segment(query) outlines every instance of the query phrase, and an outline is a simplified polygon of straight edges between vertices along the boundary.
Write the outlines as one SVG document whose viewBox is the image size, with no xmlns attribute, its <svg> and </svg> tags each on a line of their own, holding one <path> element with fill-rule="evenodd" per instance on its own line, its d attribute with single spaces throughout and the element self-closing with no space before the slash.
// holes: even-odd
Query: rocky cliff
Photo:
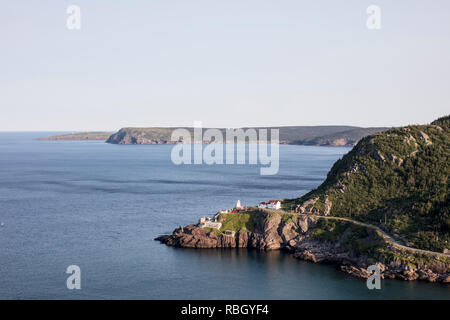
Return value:
<svg viewBox="0 0 450 320">
<path fill-rule="evenodd" d="M 317 263 L 330 263 L 336 265 L 339 269 L 356 277 L 366 278 L 370 275 L 366 270 L 369 265 L 377 264 L 380 268 L 382 278 L 396 278 L 406 280 L 414 280 L 419 279 L 432 282 L 436 281 L 446 283 L 450 282 L 450 259 L 419 254 L 407 253 L 391 246 L 375 231 L 346 222 L 330 222 L 320 217 L 279 212 L 263 211 L 254 209 L 246 213 L 234 213 L 221 215 L 219 219 L 223 222 L 224 226 L 233 225 L 236 230 L 233 235 L 227 235 L 223 232 L 218 230 L 201 228 L 195 225 L 190 225 L 178 228 L 170 235 L 161 236 L 155 239 L 170 246 L 193 248 L 246 248 L 262 250 L 287 250 L 296 258 Z M 245 221 L 239 225 L 229 223 L 230 220 Z"/>
</svg>

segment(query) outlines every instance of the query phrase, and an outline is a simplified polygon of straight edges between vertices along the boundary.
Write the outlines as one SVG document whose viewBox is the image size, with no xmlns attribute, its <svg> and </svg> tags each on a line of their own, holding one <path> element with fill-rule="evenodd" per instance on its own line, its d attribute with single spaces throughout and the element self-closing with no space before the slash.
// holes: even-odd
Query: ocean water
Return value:
<svg viewBox="0 0 450 320">
<path fill-rule="evenodd" d="M 336 270 L 333 266 L 314 264 L 297 260 L 282 252 L 261 252 L 254 250 L 209 249 L 203 250 L 171 248 L 153 240 L 157 235 L 169 233 L 178 226 L 196 222 L 200 216 L 212 215 L 219 209 L 232 207 L 239 198 L 244 205 L 255 205 L 258 201 L 299 196 L 319 185 L 334 162 L 350 148 L 291 146 L 280 146 L 280 172 L 274 176 L 260 176 L 258 166 L 192 165 L 175 166 L 170 160 L 171 145 L 112 145 L 95 141 L 36 141 L 35 138 L 51 133 L 0 133 L 0 299 L 450 299 L 450 288 L 445 285 L 384 279 L 381 290 L 368 290 L 364 281 L 352 278 Z M 67 290 L 65 269 L 70 265 L 78 265 L 81 269 L 81 290 Z"/>
</svg>

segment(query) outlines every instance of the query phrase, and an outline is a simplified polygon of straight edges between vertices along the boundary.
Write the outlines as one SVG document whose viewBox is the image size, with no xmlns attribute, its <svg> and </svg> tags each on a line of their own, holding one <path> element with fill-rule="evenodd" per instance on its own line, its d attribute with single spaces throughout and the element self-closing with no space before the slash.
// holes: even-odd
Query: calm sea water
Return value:
<svg viewBox="0 0 450 320">
<path fill-rule="evenodd" d="M 232 207 L 238 198 L 247 206 L 264 200 L 298 196 L 317 186 L 325 177 L 332 164 L 350 149 L 346 148 L 291 146 L 281 146 L 280 172 L 274 176 L 260 176 L 258 166 L 174 166 L 170 160 L 171 145 L 149 146 L 117 145 L 88 141 L 34 141 L 48 133 L 0 133 L 0 250 L 0 298 L 7 299 L 307 299 L 450 299 L 450 288 L 446 285 L 390 280 L 382 281 L 382 290 L 368 290 L 364 281 L 349 277 L 327 265 L 320 265 L 299 261 L 282 252 L 260 252 L 253 250 L 203 250 L 171 248 L 152 240 L 157 236 L 171 232 L 175 227 L 195 222 L 200 216 L 211 215 L 219 209 Z M 82 274 L 82 290 L 67 290 L 65 269 L 72 264 L 80 266 Z"/>
</svg>

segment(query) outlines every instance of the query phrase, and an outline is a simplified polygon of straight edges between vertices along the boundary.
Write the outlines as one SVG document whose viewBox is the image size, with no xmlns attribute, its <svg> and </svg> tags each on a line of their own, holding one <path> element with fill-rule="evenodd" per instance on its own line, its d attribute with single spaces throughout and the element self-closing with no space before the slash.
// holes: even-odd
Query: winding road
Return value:
<svg viewBox="0 0 450 320">
<path fill-rule="evenodd" d="M 332 220 L 338 220 L 348 222 L 365 227 L 372 229 L 377 231 L 378 233 L 386 242 L 399 249 L 401 249 L 415 253 L 427 254 L 432 256 L 436 258 L 439 257 L 450 257 L 450 254 L 441 253 L 427 250 L 419 249 L 406 246 L 399 243 L 391 236 L 384 232 L 383 230 L 376 226 L 368 224 L 358 221 L 346 218 L 341 217 L 327 216 L 311 215 L 299 213 L 295 214 L 306 216 Z"/>
</svg>

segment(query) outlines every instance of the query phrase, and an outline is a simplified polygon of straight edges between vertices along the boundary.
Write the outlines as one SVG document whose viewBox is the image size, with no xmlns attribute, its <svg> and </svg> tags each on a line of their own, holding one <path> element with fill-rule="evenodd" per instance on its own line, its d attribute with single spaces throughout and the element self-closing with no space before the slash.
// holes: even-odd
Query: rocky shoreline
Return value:
<svg viewBox="0 0 450 320">
<path fill-rule="evenodd" d="M 215 230 L 201 228 L 195 225 L 176 228 L 171 235 L 160 236 L 155 239 L 169 246 L 192 248 L 245 248 L 263 250 L 286 250 L 295 258 L 316 263 L 326 263 L 335 265 L 343 272 L 359 278 L 367 278 L 371 275 L 367 270 L 368 266 L 376 264 L 381 269 L 381 278 L 412 280 L 422 280 L 432 282 L 450 283 L 450 271 L 448 262 L 430 257 L 415 257 L 404 261 L 399 258 L 388 259 L 355 251 L 347 246 L 348 238 L 352 236 L 347 229 L 336 241 L 328 241 L 316 236 L 318 228 L 318 218 L 313 216 L 306 216 L 290 217 L 289 222 L 280 215 L 260 212 L 253 231 L 237 231 L 232 235 L 218 234 Z M 378 241 L 376 233 L 372 230 L 368 230 L 361 241 L 371 243 Z M 395 257 L 405 253 L 386 244 L 386 249 Z"/>
</svg>

